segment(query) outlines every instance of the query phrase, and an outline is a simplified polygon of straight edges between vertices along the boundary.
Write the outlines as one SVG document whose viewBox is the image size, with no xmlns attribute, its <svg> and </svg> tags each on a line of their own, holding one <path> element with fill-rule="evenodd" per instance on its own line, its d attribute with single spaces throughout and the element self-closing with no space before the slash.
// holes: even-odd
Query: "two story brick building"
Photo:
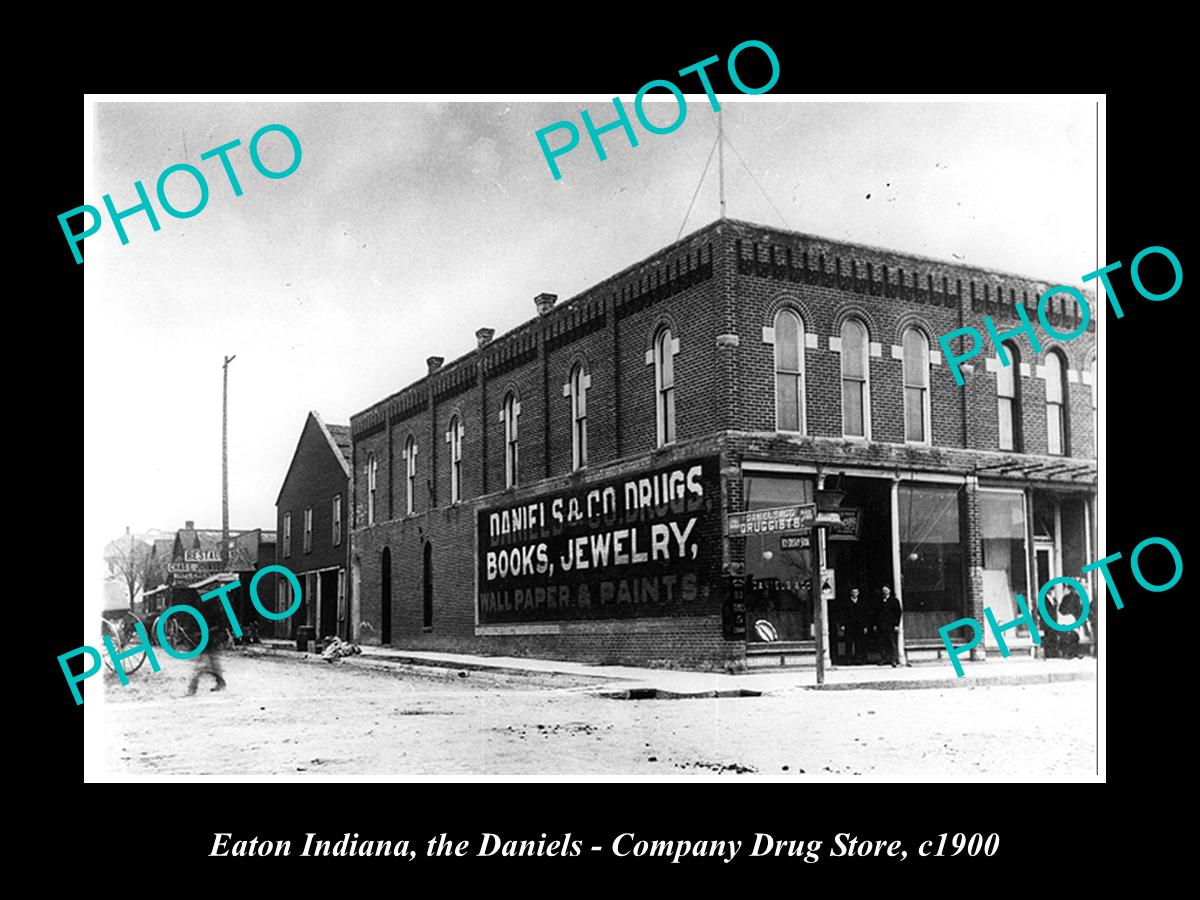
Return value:
<svg viewBox="0 0 1200 900">
<path fill-rule="evenodd" d="M 1013 367 L 979 356 L 958 388 L 938 350 L 938 336 L 991 315 L 1002 329 L 1019 325 L 1013 305 L 1023 304 L 1035 323 L 1038 298 L 1054 284 L 729 220 L 720 219 L 560 305 L 552 294 L 538 295 L 537 317 L 499 338 L 481 328 L 476 351 L 448 364 L 433 356 L 426 377 L 351 417 L 353 592 L 360 639 L 413 647 L 452 647 L 606 660 L 740 667 L 756 651 L 754 630 L 731 640 L 721 618 L 732 575 L 748 577 L 747 618 L 769 620 L 784 645 L 813 653 L 815 540 L 823 542 L 836 603 L 854 586 L 865 594 L 891 584 L 905 601 L 905 641 L 918 647 L 954 618 L 1013 609 L 1012 597 L 1095 559 L 1095 322 L 1068 343 L 1039 333 L 1039 351 L 1024 334 L 1009 341 Z M 824 537 L 762 524 L 835 486 L 854 523 Z M 1078 325 L 1079 310 L 1065 297 L 1054 298 L 1048 320 L 1062 333 Z"/>
</svg>

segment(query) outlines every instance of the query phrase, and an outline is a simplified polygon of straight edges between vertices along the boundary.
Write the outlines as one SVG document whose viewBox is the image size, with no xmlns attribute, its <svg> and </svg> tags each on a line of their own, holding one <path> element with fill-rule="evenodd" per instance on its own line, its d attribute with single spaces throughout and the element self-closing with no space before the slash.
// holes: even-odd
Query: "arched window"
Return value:
<svg viewBox="0 0 1200 900">
<path fill-rule="evenodd" d="M 656 385 L 657 442 L 659 447 L 675 441 L 675 388 L 673 362 L 675 343 L 670 328 L 663 328 L 656 337 L 654 348 L 654 356 Z"/>
<path fill-rule="evenodd" d="M 998 406 L 999 449 L 1018 452 L 1022 450 L 1020 403 L 1020 355 L 1017 346 L 1012 342 L 1004 342 L 1003 347 L 1009 359 L 1009 366 L 999 366 L 996 374 Z"/>
<path fill-rule="evenodd" d="M 403 455 L 406 465 L 406 513 L 412 515 L 415 509 L 416 477 L 416 464 L 418 449 L 414 437 L 410 435 L 406 441 Z"/>
<path fill-rule="evenodd" d="M 841 333 L 842 409 L 843 421 L 843 434 L 848 437 L 870 438 L 869 362 L 869 347 L 867 330 L 861 322 L 851 319 L 842 324 Z"/>
<path fill-rule="evenodd" d="M 1065 381 L 1066 367 L 1060 354 L 1052 350 L 1046 356 L 1044 373 L 1046 386 L 1047 442 L 1047 452 L 1052 455 L 1068 455 L 1068 435 L 1065 411 L 1065 399 L 1067 392 Z"/>
<path fill-rule="evenodd" d="M 450 419 L 447 435 L 447 440 L 450 450 L 450 484 L 451 504 L 458 503 L 461 499 L 461 481 L 462 441 L 463 431 L 459 417 L 455 415 Z"/>
<path fill-rule="evenodd" d="M 774 329 L 776 411 L 776 427 L 778 431 L 803 433 L 804 427 L 804 327 L 800 318 L 795 312 L 785 309 L 776 314 Z"/>
<path fill-rule="evenodd" d="M 928 340 L 921 330 L 909 327 L 904 333 L 902 346 L 903 352 L 905 415 L 905 439 L 910 442 L 929 443 L 929 351 Z"/>
<path fill-rule="evenodd" d="M 520 411 L 520 405 L 514 392 L 510 391 L 505 396 L 502 409 L 502 419 L 504 427 L 505 467 L 505 483 L 506 489 L 515 486 L 518 482 L 519 461 L 518 448 L 518 422 Z"/>
<path fill-rule="evenodd" d="M 587 466 L 587 409 L 586 396 L 588 385 L 588 378 L 584 371 L 582 364 L 576 364 L 571 371 L 569 382 L 569 388 L 571 403 L 572 431 L 573 469 L 579 469 Z"/>
<path fill-rule="evenodd" d="M 376 495 L 377 467 L 377 462 L 374 452 L 368 455 L 367 466 L 367 525 L 375 525 Z"/>
</svg>

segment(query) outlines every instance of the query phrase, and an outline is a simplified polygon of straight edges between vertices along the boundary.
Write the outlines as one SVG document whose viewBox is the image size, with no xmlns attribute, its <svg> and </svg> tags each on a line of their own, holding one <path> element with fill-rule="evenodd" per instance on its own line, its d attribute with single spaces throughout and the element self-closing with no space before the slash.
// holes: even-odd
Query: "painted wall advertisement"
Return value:
<svg viewBox="0 0 1200 900">
<path fill-rule="evenodd" d="M 719 461 L 715 456 L 667 465 L 478 512 L 479 620 L 482 624 L 667 615 L 709 612 L 710 590 L 720 571 L 721 541 Z"/>
</svg>

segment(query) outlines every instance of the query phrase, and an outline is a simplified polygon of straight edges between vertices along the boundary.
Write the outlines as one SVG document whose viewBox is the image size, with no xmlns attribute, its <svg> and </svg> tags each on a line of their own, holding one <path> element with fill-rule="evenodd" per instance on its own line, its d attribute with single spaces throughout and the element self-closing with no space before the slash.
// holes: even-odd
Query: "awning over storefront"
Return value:
<svg viewBox="0 0 1200 900">
<path fill-rule="evenodd" d="M 219 573 L 215 573 L 199 581 L 186 585 L 189 589 L 202 590 L 206 588 L 214 588 L 222 584 L 238 580 L 237 574 L 229 572 L 223 572 Z"/>
<path fill-rule="evenodd" d="M 1071 483 L 1094 483 L 1096 479 L 1096 465 L 1093 461 L 1079 460 L 1049 460 L 1042 458 L 1026 460 L 1012 460 L 976 466 L 976 474 L 1005 476 Z"/>
</svg>

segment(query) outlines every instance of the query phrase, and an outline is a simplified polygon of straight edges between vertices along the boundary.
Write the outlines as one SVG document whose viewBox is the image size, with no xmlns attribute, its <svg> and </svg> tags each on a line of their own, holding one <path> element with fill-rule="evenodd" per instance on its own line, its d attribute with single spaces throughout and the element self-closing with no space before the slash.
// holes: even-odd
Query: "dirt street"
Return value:
<svg viewBox="0 0 1200 900">
<path fill-rule="evenodd" d="M 624 776 L 653 777 L 719 772 L 730 778 L 746 772 L 782 776 L 838 775 L 949 780 L 996 778 L 1078 777 L 1095 771 L 1095 683 L 1090 681 L 933 690 L 791 690 L 761 697 L 667 700 L 620 700 L 598 697 L 599 683 L 563 676 L 523 676 L 425 669 L 380 671 L 354 666 L 225 653 L 222 660 L 229 688 L 212 693 L 207 679 L 195 697 L 184 696 L 195 663 L 165 659 L 159 674 L 144 666 L 125 688 L 106 672 L 105 754 L 108 777 L 191 775 L 260 777 L 298 774 L 381 778 L 426 775 Z"/>
</svg>

